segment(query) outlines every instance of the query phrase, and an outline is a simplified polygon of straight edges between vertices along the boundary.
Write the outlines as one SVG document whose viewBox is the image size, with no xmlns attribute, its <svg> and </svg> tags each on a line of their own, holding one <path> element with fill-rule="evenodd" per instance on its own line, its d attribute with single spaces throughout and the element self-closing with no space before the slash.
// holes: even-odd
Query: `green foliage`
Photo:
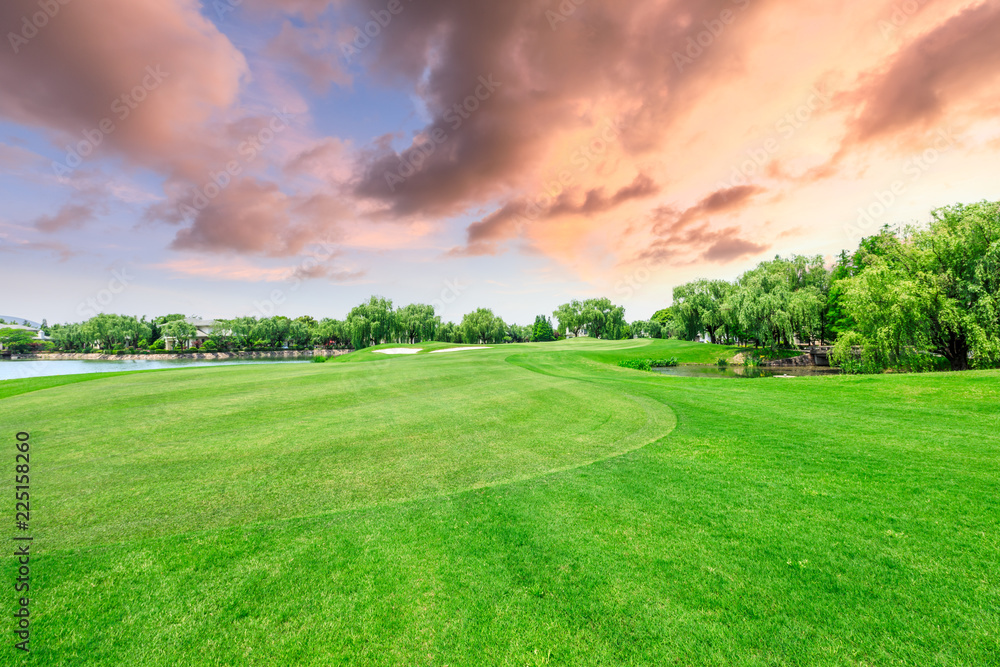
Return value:
<svg viewBox="0 0 1000 667">
<path fill-rule="evenodd" d="M 346 326 L 353 348 L 359 350 L 389 342 L 398 329 L 398 320 L 391 300 L 377 296 L 372 296 L 369 301 L 352 309 L 347 318 Z"/>
<path fill-rule="evenodd" d="M 633 358 L 629 359 L 624 359 L 617 361 L 620 367 L 638 370 L 649 371 L 655 368 L 660 368 L 675 367 L 679 365 L 679 360 L 675 357 L 667 359 L 653 359 L 645 358 L 637 359 Z"/>
<path fill-rule="evenodd" d="M 36 335 L 32 332 L 24 329 L 2 328 L 0 331 L 0 343 L 5 348 L 16 353 L 25 353 L 31 350 L 32 346 L 32 342 L 36 340 Z"/>
<path fill-rule="evenodd" d="M 532 329 L 531 340 L 535 342 L 551 342 L 555 340 L 555 335 L 550 319 L 542 315 L 537 315 Z"/>
<path fill-rule="evenodd" d="M 317 355 L 312 357 L 311 362 L 314 363 L 324 363 L 327 361 L 327 357 L 321 355 Z"/>
<path fill-rule="evenodd" d="M 618 361 L 618 366 L 629 369 L 645 371 L 651 371 L 653 366 L 651 360 L 647 359 L 626 359 Z"/>
<path fill-rule="evenodd" d="M 561 331 L 570 331 L 575 336 L 581 336 L 585 331 L 588 336 L 599 339 L 619 340 L 628 338 L 632 335 L 624 318 L 625 314 L 624 307 L 614 305 L 608 298 L 597 298 L 581 302 L 576 300 L 560 306 L 553 313 Z"/>
<path fill-rule="evenodd" d="M 345 348 L 349 346 L 351 341 L 350 336 L 347 330 L 346 323 L 335 319 L 325 318 L 319 322 L 313 331 L 312 338 L 312 344 L 326 348 Z"/>
<path fill-rule="evenodd" d="M 497 344 L 504 343 L 507 336 L 507 325 L 500 317 L 495 315 L 492 310 L 480 308 L 473 312 L 465 315 L 459 328 L 462 341 L 467 344 Z"/>
<path fill-rule="evenodd" d="M 875 239 L 874 251 L 861 250 L 866 267 L 860 273 L 844 281 L 844 306 L 854 320 L 859 336 L 852 339 L 866 350 L 862 358 L 885 368 L 904 368 L 913 366 L 910 350 L 934 352 L 946 358 L 953 370 L 964 370 L 970 367 L 991 367 L 1000 361 L 1000 203 L 983 202 L 968 206 L 958 205 L 935 210 L 930 224 L 923 228 L 911 228 L 892 234 L 885 232 Z"/>
<path fill-rule="evenodd" d="M 657 339 L 662 338 L 664 329 L 660 322 L 654 319 L 647 321 L 639 321 L 633 322 L 630 326 L 630 332 L 633 337 L 640 338 L 652 338 Z"/>
<path fill-rule="evenodd" d="M 999 373 L 819 378 L 754 382 L 662 379 L 613 367 L 624 356 L 714 360 L 726 352 L 714 346 L 670 341 L 582 341 L 467 354 L 417 356 L 402 363 L 331 364 L 320 371 L 294 363 L 1 382 L 3 432 L 38 423 L 42 510 L 35 517 L 43 598 L 35 663 L 104 665 L 191 664 L 513 664 L 617 665 L 728 664 L 865 665 L 995 665 L 996 543 Z M 193 590 L 206 591 L 204 608 L 192 610 Z M 738 610 L 706 624 L 705 611 Z M 309 633 L 288 632 L 289 618 Z"/>
<path fill-rule="evenodd" d="M 435 315 L 435 310 L 432 305 L 412 304 L 398 310 L 396 315 L 399 334 L 396 342 L 411 344 L 434 340 L 441 325 L 441 318 Z"/>
<path fill-rule="evenodd" d="M 195 326 L 182 320 L 171 320 L 161 327 L 162 336 L 174 339 L 175 346 L 183 348 L 188 346 L 190 341 L 196 336 L 197 330 Z"/>
</svg>

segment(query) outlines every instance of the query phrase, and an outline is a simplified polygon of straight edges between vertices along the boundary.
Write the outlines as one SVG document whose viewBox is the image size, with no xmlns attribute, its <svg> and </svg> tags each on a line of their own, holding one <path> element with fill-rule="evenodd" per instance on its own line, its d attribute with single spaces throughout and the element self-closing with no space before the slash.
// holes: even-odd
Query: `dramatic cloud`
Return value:
<svg viewBox="0 0 1000 667">
<path fill-rule="evenodd" d="M 94 219 L 95 215 L 94 208 L 87 205 L 69 204 L 62 207 L 57 214 L 50 216 L 42 216 L 36 220 L 35 225 L 40 231 L 51 233 L 65 230 L 82 228 L 87 223 Z"/>
<path fill-rule="evenodd" d="M 957 200 L 1000 197 L 989 175 L 1000 153 L 1000 0 L 961 0 L 779 3 L 775 0 L 585 0 L 250 0 L 216 3 L 188 0 L 8 0 L 0 6 L 0 122 L 0 185 L 6 202 L 0 218 L 5 248 L 58 254 L 63 260 L 112 253 L 158 254 L 152 264 L 192 278 L 215 276 L 208 254 L 222 257 L 226 280 L 253 280 L 253 266 L 302 281 L 346 283 L 399 270 L 413 276 L 474 266 L 521 274 L 528 264 L 545 280 L 607 287 L 642 265 L 656 265 L 664 282 L 730 264 L 733 271 L 768 252 L 836 252 L 857 242 L 843 231 L 863 214 L 873 219 L 864 233 Z M 443 278 L 434 277 L 425 291 L 436 296 Z M 420 282 L 393 277 L 392 286 Z M 933 136 L 948 131 L 947 147 Z"/>
<path fill-rule="evenodd" d="M 692 263 L 699 260 L 721 263 L 726 263 L 766 251 L 771 245 L 740 238 L 741 230 L 739 226 L 715 227 L 710 221 L 716 216 L 736 213 L 749 205 L 752 198 L 761 192 L 759 188 L 751 186 L 740 186 L 713 192 L 692 207 L 679 211 L 666 206 L 656 210 L 652 217 L 651 229 L 654 239 L 637 259 L 658 263 Z"/>
<path fill-rule="evenodd" d="M 948 109 L 984 94 L 995 103 L 1000 99 L 1000 2 L 990 1 L 965 9 L 925 34 L 909 43 L 884 67 L 866 74 L 860 87 L 846 95 L 846 99 L 862 108 L 851 126 L 847 141 L 851 143 L 869 142 L 880 137 L 913 129 L 925 129 L 932 124 L 946 122 L 945 114 Z"/>
<path fill-rule="evenodd" d="M 684 53 L 707 21 L 718 22 L 721 15 L 745 23 L 768 3 L 725 0 L 681 0 L 624 5 L 610 0 L 591 0 L 578 6 L 539 0 L 500 3 L 489 0 L 432 0 L 406 5 L 403 14 L 386 28 L 371 66 L 376 74 L 389 79 L 401 78 L 415 82 L 434 119 L 404 151 L 380 150 L 362 160 L 356 194 L 386 203 L 396 215 L 452 213 L 506 191 L 530 187 L 526 178 L 543 166 L 552 148 L 573 135 L 598 131 L 610 111 L 623 122 L 618 150 L 642 153 L 653 149 L 671 126 L 672 114 L 683 114 L 698 81 L 718 75 L 711 62 L 737 53 L 743 41 L 735 35 L 709 49 L 701 48 L 699 67 L 689 72 L 679 66 L 673 52 Z M 363 6 L 376 11 L 381 3 L 373 0 Z"/>
<path fill-rule="evenodd" d="M 200 12 L 197 0 L 92 0 L 56 4 L 59 11 L 45 21 L 36 18 L 41 9 L 37 0 L 8 0 L 0 6 L 0 25 L 20 28 L 9 47 L 0 50 L 0 118 L 46 130 L 58 145 L 71 147 L 59 161 L 70 171 L 82 161 L 104 156 L 123 157 L 133 164 L 171 171 L 182 170 L 202 153 L 210 119 L 216 111 L 227 109 L 236 102 L 241 79 L 248 72 L 244 57 Z"/>
</svg>

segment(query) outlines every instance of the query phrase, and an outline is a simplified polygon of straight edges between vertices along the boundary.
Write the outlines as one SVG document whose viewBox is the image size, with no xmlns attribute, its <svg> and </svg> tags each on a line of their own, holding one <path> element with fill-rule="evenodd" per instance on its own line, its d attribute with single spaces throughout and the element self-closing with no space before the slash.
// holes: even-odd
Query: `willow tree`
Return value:
<svg viewBox="0 0 1000 667">
<path fill-rule="evenodd" d="M 589 336 L 596 338 L 615 339 L 625 337 L 626 324 L 625 319 L 625 311 L 623 307 L 614 305 L 608 298 L 600 298 L 583 301 L 580 317 L 582 325 L 586 330 Z"/>
<path fill-rule="evenodd" d="M 432 305 L 412 304 L 397 310 L 398 337 L 400 342 L 413 344 L 425 341 L 434 340 L 438 329 L 441 325 L 441 319 L 435 315 L 435 310 Z"/>
<path fill-rule="evenodd" d="M 397 317 L 391 300 L 377 296 L 372 296 L 369 301 L 352 309 L 347 318 L 346 324 L 354 349 L 361 349 L 391 341 L 397 330 Z"/>
<path fill-rule="evenodd" d="M 793 257 L 789 259 L 778 258 L 762 264 L 740 277 L 727 299 L 726 309 L 746 334 L 774 352 L 780 346 L 791 346 L 797 337 L 801 340 L 812 340 L 822 327 L 826 296 L 823 289 L 826 282 L 817 268 L 822 269 L 822 258 Z"/>
<path fill-rule="evenodd" d="M 583 304 L 577 300 L 573 300 L 570 302 L 559 306 L 553 313 L 554 318 L 558 321 L 559 328 L 564 333 L 569 332 L 578 337 L 584 327 L 583 317 L 582 319 Z"/>
<path fill-rule="evenodd" d="M 503 343 L 507 335 L 507 326 L 503 319 L 495 315 L 492 310 L 481 308 L 473 312 L 465 315 L 459 328 L 462 339 L 468 344 L 480 344 Z"/>
<path fill-rule="evenodd" d="M 984 367 L 1000 363 L 1000 202 L 983 202 L 976 204 L 945 207 L 932 211 L 932 221 L 924 228 L 910 227 L 883 245 L 881 254 L 867 256 L 868 267 L 845 283 L 844 306 L 856 323 L 857 339 L 865 348 L 869 358 L 874 353 L 883 364 L 891 367 L 907 354 L 926 350 L 944 356 L 953 370 L 964 370 L 972 365 Z"/>
</svg>

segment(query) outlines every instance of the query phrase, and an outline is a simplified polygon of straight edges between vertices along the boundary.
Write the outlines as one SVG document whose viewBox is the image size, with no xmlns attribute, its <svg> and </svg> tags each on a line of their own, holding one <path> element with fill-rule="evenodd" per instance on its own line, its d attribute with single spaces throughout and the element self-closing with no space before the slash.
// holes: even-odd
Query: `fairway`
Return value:
<svg viewBox="0 0 1000 667">
<path fill-rule="evenodd" d="M 0 424 L 6 438 L 28 430 L 32 444 L 32 664 L 143 665 L 981 665 L 1000 663 L 1000 474 L 1000 371 L 754 380 L 673 378 L 617 367 L 621 359 L 677 357 L 682 363 L 713 363 L 734 349 L 668 340 L 577 340 L 433 354 L 449 345 L 418 344 L 419 354 L 387 355 L 368 349 L 322 364 L 200 368 L 0 383 Z M 14 593 L 6 594 L 0 610 L 11 619 Z M 3 563 L 6 581 L 14 580 L 15 564 Z M 12 475 L 4 475 L 5 494 L 13 495 Z"/>
</svg>

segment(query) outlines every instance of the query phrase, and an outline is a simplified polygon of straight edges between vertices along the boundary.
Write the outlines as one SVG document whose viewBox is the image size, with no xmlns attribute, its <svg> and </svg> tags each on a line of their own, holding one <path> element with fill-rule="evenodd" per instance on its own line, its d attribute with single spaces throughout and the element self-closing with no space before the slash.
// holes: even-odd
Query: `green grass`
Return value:
<svg viewBox="0 0 1000 667">
<path fill-rule="evenodd" d="M 203 368 L 97 377 L 60 386 L 55 378 L 18 382 L 18 396 L 0 382 L 0 432 L 30 430 L 32 438 L 33 664 L 484 665 L 983 665 L 1000 663 L 1000 537 L 1000 372 L 749 380 L 670 378 L 617 367 L 621 358 L 675 358 L 711 364 L 728 349 L 670 341 L 574 341 L 389 358 L 369 350 L 325 364 Z M 13 559 L 5 558 L 2 581 L 13 581 Z M 10 620 L 14 594 L 7 594 L 0 612 Z"/>
</svg>

